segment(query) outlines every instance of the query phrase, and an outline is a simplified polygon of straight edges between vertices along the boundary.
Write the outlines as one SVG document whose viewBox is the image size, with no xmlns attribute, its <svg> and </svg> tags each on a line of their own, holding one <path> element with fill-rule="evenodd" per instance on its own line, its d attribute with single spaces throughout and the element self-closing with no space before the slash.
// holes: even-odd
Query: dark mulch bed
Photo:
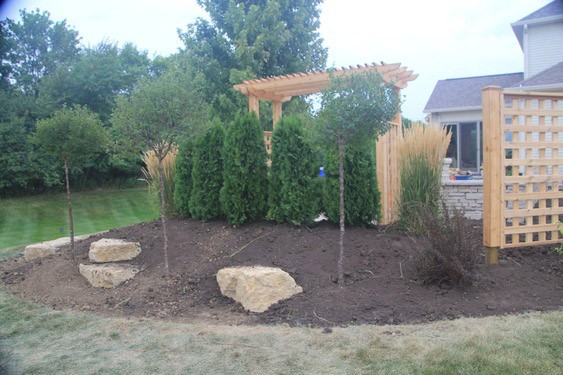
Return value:
<svg viewBox="0 0 563 375">
<path fill-rule="evenodd" d="M 341 287 L 335 283 L 338 248 L 338 227 L 324 222 L 312 228 L 301 228 L 264 222 L 233 228 L 223 222 L 203 223 L 191 220 L 174 220 L 169 223 L 169 238 L 170 276 L 166 277 L 163 267 L 162 238 L 159 220 L 110 231 L 102 236 L 141 242 L 143 252 L 132 263 L 142 267 L 142 271 L 130 282 L 115 289 L 95 289 L 79 274 L 78 263 L 88 263 L 87 255 L 90 243 L 102 237 L 97 236 L 78 244 L 74 260 L 68 248 L 51 257 L 30 262 L 17 258 L 0 263 L 0 279 L 5 288 L 24 299 L 35 301 L 56 309 L 72 309 L 128 317 L 154 317 L 195 322 L 213 322 L 231 324 L 287 323 L 291 325 L 324 326 L 328 325 L 416 323 L 470 316 L 475 317 L 528 311 L 560 309 L 563 304 L 563 258 L 547 247 L 500 251 L 500 266 L 479 266 L 478 281 L 462 291 L 448 284 L 424 285 L 416 280 L 414 259 L 421 248 L 428 245 L 423 239 L 412 237 L 394 228 L 350 228 L 346 230 L 345 285 Z M 291 274 L 305 292 L 278 304 L 261 314 L 246 313 L 235 301 L 222 296 L 215 279 L 216 272 L 224 266 L 255 265 L 280 267 Z M 480 235 L 482 223 L 475 221 L 472 228 Z"/>
</svg>

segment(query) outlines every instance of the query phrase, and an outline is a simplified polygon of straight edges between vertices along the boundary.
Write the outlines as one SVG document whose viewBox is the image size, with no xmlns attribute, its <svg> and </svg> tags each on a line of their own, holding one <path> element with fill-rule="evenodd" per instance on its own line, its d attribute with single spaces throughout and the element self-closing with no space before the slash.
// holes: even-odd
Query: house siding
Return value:
<svg viewBox="0 0 563 375">
<path fill-rule="evenodd" d="M 561 22 L 528 26 L 528 34 L 526 39 L 525 55 L 527 51 L 527 70 L 525 74 L 526 79 L 554 65 L 563 60 L 563 22 Z"/>
</svg>

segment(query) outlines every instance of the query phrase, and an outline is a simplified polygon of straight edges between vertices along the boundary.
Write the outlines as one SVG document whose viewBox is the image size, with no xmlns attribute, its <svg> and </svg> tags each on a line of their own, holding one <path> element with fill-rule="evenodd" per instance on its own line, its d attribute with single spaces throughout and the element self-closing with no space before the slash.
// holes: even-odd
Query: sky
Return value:
<svg viewBox="0 0 563 375">
<path fill-rule="evenodd" d="M 420 75 L 404 91 L 403 116 L 420 121 L 424 118 L 423 109 L 437 81 L 443 79 L 507 73 L 522 72 L 524 61 L 522 51 L 510 25 L 552 1 L 550 0 L 405 0 L 384 1 L 367 0 L 325 0 L 321 7 L 321 21 L 320 34 L 329 52 L 327 67 L 338 67 L 375 62 L 400 63 Z M 133 42 L 139 49 L 148 51 L 150 56 L 166 56 L 177 51 L 183 45 L 177 35 L 177 29 L 184 29 L 198 17 L 206 18 L 205 12 L 192 0 L 104 0 L 88 1 L 66 0 L 2 0 L 0 18 L 19 19 L 18 9 L 49 11 L 52 21 L 66 20 L 68 24 L 78 31 L 85 46 L 93 46 L 104 40 L 120 43 Z"/>
</svg>

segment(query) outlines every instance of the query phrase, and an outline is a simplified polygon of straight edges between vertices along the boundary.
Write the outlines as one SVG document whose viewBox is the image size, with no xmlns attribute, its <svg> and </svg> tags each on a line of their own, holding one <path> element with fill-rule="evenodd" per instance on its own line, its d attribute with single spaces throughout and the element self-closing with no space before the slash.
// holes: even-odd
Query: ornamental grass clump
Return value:
<svg viewBox="0 0 563 375">
<path fill-rule="evenodd" d="M 399 219 L 405 229 L 417 232 L 421 230 L 420 216 L 418 212 L 422 206 L 434 213 L 439 209 L 441 181 L 443 162 L 452 135 L 444 128 L 436 126 L 426 126 L 421 123 L 414 123 L 411 128 L 406 130 L 403 139 L 398 145 L 399 164 L 401 181 L 399 204 Z"/>
<path fill-rule="evenodd" d="M 175 165 L 178 152 L 177 147 L 173 146 L 162 162 L 163 170 L 164 194 L 164 199 L 165 209 L 167 217 L 175 216 L 176 212 L 174 204 L 174 185 Z M 159 192 L 158 196 L 160 197 L 159 177 L 158 176 L 158 159 L 153 150 L 143 152 L 142 158 L 145 165 L 142 169 L 142 172 L 149 186 L 149 188 Z"/>
</svg>

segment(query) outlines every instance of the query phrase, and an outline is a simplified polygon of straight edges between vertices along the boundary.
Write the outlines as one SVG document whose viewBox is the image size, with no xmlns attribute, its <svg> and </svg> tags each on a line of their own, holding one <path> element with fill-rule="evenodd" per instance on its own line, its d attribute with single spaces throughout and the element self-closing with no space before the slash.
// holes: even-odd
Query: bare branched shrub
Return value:
<svg viewBox="0 0 563 375">
<path fill-rule="evenodd" d="M 442 210 L 435 210 L 421 205 L 418 210 L 418 217 L 423 226 L 423 233 L 428 239 L 431 245 L 421 251 L 417 260 L 417 271 L 419 279 L 425 283 L 439 283 L 446 282 L 461 287 L 469 285 L 475 280 L 475 270 L 479 252 L 477 239 L 469 220 L 465 218 L 462 211 L 454 208 L 451 209 L 442 201 Z"/>
</svg>

